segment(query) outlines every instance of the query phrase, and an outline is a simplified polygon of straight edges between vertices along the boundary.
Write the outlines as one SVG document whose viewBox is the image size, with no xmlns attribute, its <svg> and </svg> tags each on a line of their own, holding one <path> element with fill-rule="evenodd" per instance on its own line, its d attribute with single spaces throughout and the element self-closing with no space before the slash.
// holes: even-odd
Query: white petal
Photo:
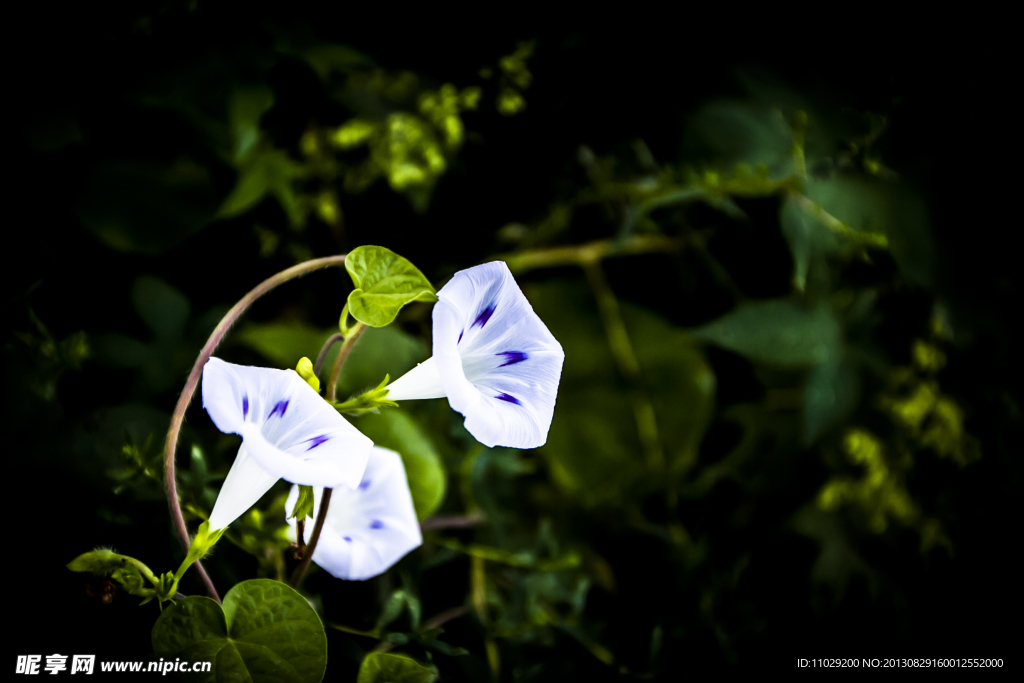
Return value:
<svg viewBox="0 0 1024 683">
<path fill-rule="evenodd" d="M 363 580 L 381 574 L 407 553 L 423 543 L 400 455 L 392 451 L 374 446 L 362 481 L 356 490 L 334 489 L 324 527 L 312 560 L 336 577 L 351 580 Z M 314 491 L 314 511 L 312 517 L 307 517 L 305 527 L 307 536 L 311 531 L 322 499 L 322 489 L 317 487 Z M 297 499 L 297 487 L 293 487 L 285 509 L 292 510 Z"/>
<path fill-rule="evenodd" d="M 203 370 L 203 403 L 215 424 L 221 431 L 241 435 L 252 458 L 269 475 L 304 485 L 337 487 L 343 485 L 354 488 L 360 481 L 373 442 L 353 427 L 292 370 L 281 370 L 234 365 L 212 357 Z"/>
<path fill-rule="evenodd" d="M 550 427 L 564 355 L 560 345 L 533 310 L 503 262 L 493 262 L 458 272 L 438 293 L 438 301 L 433 310 L 433 357 L 451 407 L 466 416 L 465 427 L 482 443 L 491 447 L 535 448 L 544 444 Z"/>
<path fill-rule="evenodd" d="M 253 505 L 278 481 L 279 477 L 267 473 L 249 454 L 244 443 L 243 443 L 229 472 L 222 486 L 209 519 L 211 531 L 227 527 Z"/>
<path fill-rule="evenodd" d="M 421 363 L 394 382 L 389 385 L 387 399 L 396 401 L 420 399 L 440 398 L 445 396 L 445 389 L 433 358 Z"/>
</svg>

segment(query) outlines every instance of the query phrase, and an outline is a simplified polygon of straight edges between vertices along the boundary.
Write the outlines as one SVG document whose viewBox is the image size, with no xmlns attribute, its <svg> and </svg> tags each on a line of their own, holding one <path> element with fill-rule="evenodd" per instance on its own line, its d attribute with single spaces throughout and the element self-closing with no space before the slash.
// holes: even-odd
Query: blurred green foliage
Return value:
<svg viewBox="0 0 1024 683">
<path fill-rule="evenodd" d="M 342 583 L 312 568 L 301 599 L 281 586 L 295 564 L 286 531 L 283 482 L 231 527 L 206 566 L 226 597 L 225 608 L 193 594 L 159 617 L 151 643 L 158 656 L 177 657 L 192 632 L 205 629 L 232 642 L 250 604 L 274 589 L 302 625 L 327 641 L 303 659 L 301 680 L 338 679 L 363 681 L 677 679 L 695 662 L 748 662 L 792 640 L 903 632 L 928 620 L 915 579 L 978 552 L 966 512 L 1011 470 L 1006 442 L 973 433 L 986 418 L 979 406 L 1001 404 L 1006 425 L 1020 425 L 1016 398 L 971 375 L 970 327 L 951 318 L 940 290 L 944 269 L 934 237 L 934 200 L 889 156 L 900 113 L 855 110 L 751 68 L 740 69 L 730 95 L 701 91 L 658 144 L 617 127 L 613 143 L 599 145 L 561 127 L 562 140 L 545 137 L 547 124 L 572 96 L 543 81 L 561 60 L 543 40 L 491 45 L 455 70 L 427 69 L 316 36 L 310 29 L 267 21 L 262 44 L 173 57 L 122 92 L 151 134 L 131 145 L 113 144 L 59 107 L 26 129 L 34 155 L 80 146 L 90 150 L 69 207 L 129 296 L 103 305 L 115 313 L 71 328 L 55 314 L 56 337 L 26 303 L 5 344 L 12 423 L 32 414 L 14 440 L 37 460 L 89 484 L 103 532 L 120 528 L 123 550 L 171 565 L 176 546 L 164 533 L 161 448 L 171 410 L 200 346 L 230 305 L 269 274 L 310 257 L 381 244 L 405 258 L 350 264 L 357 286 L 318 275 L 285 286 L 252 309 L 217 352 L 233 362 L 292 369 L 335 334 L 342 306 L 367 325 L 340 374 L 338 397 L 356 395 L 430 357 L 430 299 L 448 276 L 481 260 L 504 259 L 566 355 L 549 442 L 535 452 L 482 448 L 442 398 L 351 418 L 356 427 L 403 458 L 425 543 L 378 579 Z M 196 402 L 189 412 L 178 461 L 178 491 L 190 528 L 207 518 L 240 440 L 216 431 Z M 287 659 L 285 624 L 276 624 L 250 644 Z M 375 294 L 396 298 L 393 315 L 371 319 L 358 305 Z M 598 121 L 610 95 L 601 91 L 582 110 Z M 148 633 L 156 612 L 119 617 Z M 335 344 L 318 373 L 323 386 L 338 351 Z M 468 212 L 474 231 L 461 234 L 451 223 Z M 508 205 L 478 221 L 481 205 Z M 537 158 L 511 160 L 521 150 L 542 151 Z"/>
</svg>

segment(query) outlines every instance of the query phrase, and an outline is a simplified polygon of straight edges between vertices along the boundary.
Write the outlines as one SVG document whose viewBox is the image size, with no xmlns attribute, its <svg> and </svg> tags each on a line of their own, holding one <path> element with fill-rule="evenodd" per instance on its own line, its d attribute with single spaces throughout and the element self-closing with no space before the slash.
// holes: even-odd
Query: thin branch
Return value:
<svg viewBox="0 0 1024 683">
<path fill-rule="evenodd" d="M 655 411 L 649 398 L 640 385 L 640 367 L 627 332 L 618 302 L 606 279 L 599 262 L 593 259 L 582 264 L 599 309 L 613 357 L 622 376 L 630 386 L 629 397 L 646 463 L 649 468 L 659 470 L 664 468 L 665 460 L 658 433 Z"/>
<path fill-rule="evenodd" d="M 349 333 L 336 358 L 332 367 L 330 377 L 328 381 L 326 397 L 329 402 L 334 402 L 336 399 L 337 383 L 342 367 L 353 347 L 367 327 L 364 323 L 359 322 L 350 329 Z"/>
<path fill-rule="evenodd" d="M 456 618 L 463 616 L 468 612 L 468 608 L 464 605 L 451 608 L 433 617 L 423 624 L 422 630 L 428 630 L 440 627 L 445 623 Z"/>
<path fill-rule="evenodd" d="M 324 488 L 322 499 L 316 521 L 309 541 L 305 548 L 302 560 L 296 569 L 291 578 L 290 584 L 292 588 L 298 588 L 311 561 L 314 552 L 319 540 L 325 521 L 332 493 L 332 488 Z"/>
<path fill-rule="evenodd" d="M 480 525 L 486 523 L 486 518 L 482 512 L 477 511 L 464 515 L 456 515 L 438 516 L 425 520 L 420 523 L 421 530 L 425 531 L 449 528 L 466 528 Z"/>
<path fill-rule="evenodd" d="M 319 269 L 344 264 L 345 255 L 338 255 L 304 262 L 272 276 L 253 289 L 234 305 L 219 323 L 200 352 L 183 389 L 172 416 L 164 450 L 164 479 L 172 523 L 185 551 L 189 549 L 190 541 L 177 493 L 175 466 L 175 456 L 178 438 L 187 409 L 196 391 L 204 366 L 231 327 L 252 303 L 281 284 Z M 211 597 L 220 603 L 219 595 L 201 563 L 197 561 L 194 565 Z"/>
<path fill-rule="evenodd" d="M 330 350 L 334 344 L 345 339 L 344 335 L 340 333 L 335 333 L 323 345 L 314 364 L 313 370 L 314 376 L 319 377 L 323 364 Z"/>
<path fill-rule="evenodd" d="M 496 260 L 504 260 L 511 271 L 518 273 L 536 269 L 570 265 L 582 266 L 587 262 L 612 257 L 648 253 L 673 252 L 685 246 L 684 240 L 660 235 L 629 236 L 625 239 L 610 239 L 594 241 L 580 245 L 547 248 L 496 256 Z"/>
<path fill-rule="evenodd" d="M 879 233 L 856 230 L 851 227 L 828 212 L 820 205 L 799 192 L 790 192 L 790 196 L 806 214 L 818 219 L 824 226 L 833 232 L 854 241 L 859 242 L 867 246 L 879 248 L 888 248 L 889 244 L 887 236 Z"/>
<path fill-rule="evenodd" d="M 426 631 L 437 628 L 451 620 L 463 616 L 468 612 L 468 608 L 464 605 L 451 608 L 435 616 L 423 624 L 419 631 Z M 387 652 L 394 648 L 395 644 L 390 641 L 380 641 L 372 652 Z M 346 628 L 334 627 L 344 631 L 361 635 L 379 638 L 380 634 L 374 635 L 367 632 L 361 632 Z"/>
</svg>

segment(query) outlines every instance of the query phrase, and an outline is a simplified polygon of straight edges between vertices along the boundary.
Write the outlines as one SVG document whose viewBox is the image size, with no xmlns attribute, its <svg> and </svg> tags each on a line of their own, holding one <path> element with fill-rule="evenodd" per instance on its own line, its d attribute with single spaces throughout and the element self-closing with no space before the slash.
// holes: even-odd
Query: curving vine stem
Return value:
<svg viewBox="0 0 1024 683">
<path fill-rule="evenodd" d="M 175 471 L 175 457 L 178 438 L 187 408 L 193 398 L 205 365 L 230 328 L 247 309 L 259 298 L 283 283 L 322 268 L 343 265 L 347 256 L 343 254 L 306 261 L 276 274 L 261 283 L 249 292 L 230 309 L 214 330 L 200 352 L 187 380 L 172 416 L 164 450 L 164 478 L 172 522 L 186 553 L 190 545 L 190 540 L 178 498 Z M 211 580 L 198 560 L 194 565 L 202 580 L 210 597 L 220 603 L 220 598 Z"/>
</svg>

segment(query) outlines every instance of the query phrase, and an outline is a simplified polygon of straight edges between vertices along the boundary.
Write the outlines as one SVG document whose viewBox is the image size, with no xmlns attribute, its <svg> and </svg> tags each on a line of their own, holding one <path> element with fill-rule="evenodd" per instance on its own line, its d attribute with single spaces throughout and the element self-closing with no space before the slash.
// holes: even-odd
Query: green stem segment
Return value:
<svg viewBox="0 0 1024 683">
<path fill-rule="evenodd" d="M 291 578 L 290 584 L 292 588 L 298 588 L 311 561 L 314 552 L 319 540 L 326 517 L 332 492 L 332 488 L 325 488 L 323 494 L 319 510 L 312 533 L 303 553 L 302 560 L 294 572 Z"/>
<path fill-rule="evenodd" d="M 175 456 L 178 439 L 186 411 L 196 391 L 205 365 L 230 328 L 256 300 L 283 283 L 323 268 L 343 265 L 346 258 L 344 254 L 304 262 L 274 275 L 255 287 L 233 306 L 216 327 L 197 357 L 184 387 L 172 416 L 164 450 L 164 481 L 173 525 L 185 551 L 189 549 L 190 541 L 177 493 L 175 467 Z M 210 597 L 219 603 L 220 599 L 215 587 L 199 561 L 194 565 L 202 580 Z"/>
<path fill-rule="evenodd" d="M 341 333 L 335 333 L 323 345 L 314 364 L 313 371 L 314 375 L 318 377 L 328 354 L 334 344 L 345 339 L 344 335 Z"/>
<path fill-rule="evenodd" d="M 608 284 L 598 259 L 584 261 L 583 268 L 596 300 L 612 353 L 620 373 L 629 385 L 629 395 L 639 436 L 644 452 L 647 466 L 654 470 L 662 470 L 666 464 L 659 437 L 655 413 L 652 403 L 640 383 L 640 367 L 630 341 L 617 299 Z"/>
<path fill-rule="evenodd" d="M 366 327 L 364 323 L 359 322 L 350 328 L 345 335 L 345 340 L 333 364 L 327 386 L 326 398 L 328 402 L 334 403 L 336 399 L 337 383 L 343 365 L 356 342 L 362 334 Z"/>
</svg>

